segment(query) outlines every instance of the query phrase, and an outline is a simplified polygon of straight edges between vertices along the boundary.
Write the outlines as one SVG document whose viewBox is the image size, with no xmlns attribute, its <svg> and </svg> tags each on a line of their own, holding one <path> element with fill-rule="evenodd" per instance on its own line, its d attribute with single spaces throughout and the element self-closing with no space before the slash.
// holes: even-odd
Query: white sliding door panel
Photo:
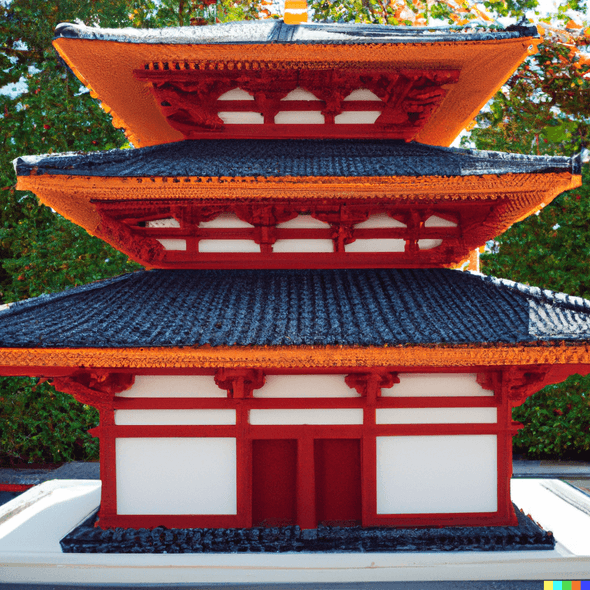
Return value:
<svg viewBox="0 0 590 590">
<path fill-rule="evenodd" d="M 418 514 L 492 512 L 497 511 L 497 437 L 493 435 L 437 435 L 425 436 L 377 437 L 377 514 Z"/>
</svg>

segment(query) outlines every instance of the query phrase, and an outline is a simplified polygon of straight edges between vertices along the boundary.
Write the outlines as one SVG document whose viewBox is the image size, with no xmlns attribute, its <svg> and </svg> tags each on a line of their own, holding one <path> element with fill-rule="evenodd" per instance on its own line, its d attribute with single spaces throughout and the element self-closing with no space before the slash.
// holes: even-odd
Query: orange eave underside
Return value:
<svg viewBox="0 0 590 590">
<path fill-rule="evenodd" d="M 191 199 L 205 201 L 249 200 L 262 203 L 271 200 L 287 200 L 332 199 L 336 200 L 367 199 L 420 203 L 476 203 L 495 202 L 503 198 L 509 200 L 511 206 L 498 221 L 497 235 L 514 223 L 542 208 L 562 192 L 581 185 L 581 176 L 561 173 L 488 175 L 459 177 L 288 177 L 265 178 L 243 177 L 101 177 L 54 175 L 45 174 L 18 177 L 18 190 L 31 190 L 45 204 L 94 235 L 98 235 L 100 219 L 92 200 L 113 201 L 174 200 L 183 201 Z"/>
<path fill-rule="evenodd" d="M 407 68 L 422 69 L 461 69 L 458 84 L 450 85 L 446 98 L 418 135 L 416 141 L 432 145 L 449 146 L 524 59 L 537 40 L 526 38 L 480 41 L 462 41 L 438 43 L 334 45 L 309 44 L 176 45 L 129 43 L 110 41 L 59 38 L 54 41 L 54 46 L 81 81 L 112 115 L 114 126 L 123 128 L 136 148 L 182 140 L 182 134 L 170 127 L 161 113 L 147 84 L 136 79 L 132 72 L 150 62 L 185 61 L 194 62 L 255 62 L 254 67 L 264 67 L 270 63 L 274 67 L 289 69 L 339 67 L 350 69 L 382 68 L 392 70 Z"/>
<path fill-rule="evenodd" d="M 180 370 L 241 367 L 256 368 L 301 369 L 394 367 L 453 368 L 552 365 L 560 366 L 577 365 L 590 365 L 590 344 L 558 344 L 542 345 L 534 344 L 463 345 L 359 347 L 343 346 L 308 346 L 290 347 L 244 346 L 149 348 L 0 348 L 0 374 L 41 375 L 52 368 L 95 369 Z"/>
</svg>

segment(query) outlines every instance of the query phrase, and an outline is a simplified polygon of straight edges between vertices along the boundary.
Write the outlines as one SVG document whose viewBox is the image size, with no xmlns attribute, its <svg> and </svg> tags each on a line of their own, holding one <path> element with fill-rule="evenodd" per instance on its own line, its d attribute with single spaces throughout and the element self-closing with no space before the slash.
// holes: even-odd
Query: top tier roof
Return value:
<svg viewBox="0 0 590 590">
<path fill-rule="evenodd" d="M 114 125 L 123 127 L 135 146 L 146 146 L 186 139 L 221 138 L 359 137 L 413 140 L 434 145 L 449 145 L 516 68 L 532 48 L 537 35 L 535 27 L 513 27 L 503 30 L 395 27 L 380 25 L 321 24 L 287 25 L 281 21 L 269 20 L 194 27 L 145 30 L 129 29 L 113 30 L 69 24 L 58 25 L 54 46 L 76 74 L 112 114 Z"/>
</svg>

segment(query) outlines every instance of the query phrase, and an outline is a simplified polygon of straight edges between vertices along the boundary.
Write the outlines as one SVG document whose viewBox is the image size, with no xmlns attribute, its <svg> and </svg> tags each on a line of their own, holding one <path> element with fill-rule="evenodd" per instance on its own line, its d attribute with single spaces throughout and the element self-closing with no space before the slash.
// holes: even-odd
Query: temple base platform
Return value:
<svg viewBox="0 0 590 590">
<path fill-rule="evenodd" d="M 232 552 L 220 551 L 219 539 L 231 540 L 228 535 L 216 537 L 212 532 L 193 534 L 158 529 L 133 535 L 134 546 L 129 531 L 109 532 L 113 549 L 122 553 L 64 553 L 60 540 L 68 551 L 80 549 L 100 501 L 100 482 L 93 480 L 53 480 L 34 487 L 0 508 L 0 582 L 52 584 L 249 584 L 472 580 L 543 580 L 584 578 L 590 569 L 590 497 L 558 480 L 512 480 L 512 500 L 521 510 L 520 527 L 492 527 L 487 533 L 478 529 L 433 529 L 384 531 L 322 527 L 313 531 L 300 531 L 297 527 L 263 530 L 251 536 L 256 541 L 248 548 L 248 535 L 242 533 Z M 98 528 L 93 551 L 109 551 Z M 200 552 L 180 553 L 179 537 L 187 550 L 189 539 Z M 263 539 L 274 540 L 275 551 L 264 547 Z M 552 531 L 556 541 L 555 546 L 543 531 Z M 152 548 L 140 553 L 141 542 Z M 387 542 L 396 547 L 395 551 L 387 548 Z M 539 523 L 543 530 L 537 529 L 532 521 Z M 215 545 L 215 551 L 202 551 Z M 539 549 L 531 547 L 536 539 Z"/>
</svg>

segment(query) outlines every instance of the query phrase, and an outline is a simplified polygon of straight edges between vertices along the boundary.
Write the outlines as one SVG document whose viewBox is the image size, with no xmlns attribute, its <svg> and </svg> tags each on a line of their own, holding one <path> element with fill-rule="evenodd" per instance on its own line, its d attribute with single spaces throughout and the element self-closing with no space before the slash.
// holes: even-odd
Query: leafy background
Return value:
<svg viewBox="0 0 590 590">
<path fill-rule="evenodd" d="M 31 193 L 18 191 L 11 162 L 20 155 L 72 151 L 88 151 L 130 147 L 121 132 L 112 127 L 110 119 L 62 63 L 50 44 L 57 23 L 78 20 L 103 27 L 154 27 L 203 24 L 207 22 L 272 17 L 277 5 L 265 0 L 250 2 L 196 2 L 189 0 L 1 0 L 0 9 L 0 302 L 4 303 L 57 291 L 140 268 L 127 257 L 40 204 Z M 583 1 L 563 0 L 552 14 L 538 19 L 546 21 L 548 32 L 536 55 L 531 55 L 482 112 L 462 143 L 471 147 L 525 153 L 573 155 L 587 146 L 590 118 L 590 70 L 587 47 L 590 36 Z M 583 187 L 562 195 L 540 213 L 516 225 L 489 244 L 481 262 L 484 273 L 590 298 L 590 196 L 587 182 Z M 97 459 L 99 445 L 86 433 L 99 420 L 95 410 L 35 379 L 4 377 L 0 379 L 0 465 Z M 526 426 L 515 439 L 515 449 L 532 457 L 590 457 L 590 378 L 572 377 L 563 384 L 547 387 L 514 411 L 514 417 Z M 318 20 L 386 23 L 400 25 L 426 24 L 435 18 L 460 25 L 480 17 L 476 9 L 449 2 L 345 0 L 308 2 Z M 483 3 L 492 16 L 518 19 L 538 6 L 536 0 L 491 0 Z"/>
</svg>

